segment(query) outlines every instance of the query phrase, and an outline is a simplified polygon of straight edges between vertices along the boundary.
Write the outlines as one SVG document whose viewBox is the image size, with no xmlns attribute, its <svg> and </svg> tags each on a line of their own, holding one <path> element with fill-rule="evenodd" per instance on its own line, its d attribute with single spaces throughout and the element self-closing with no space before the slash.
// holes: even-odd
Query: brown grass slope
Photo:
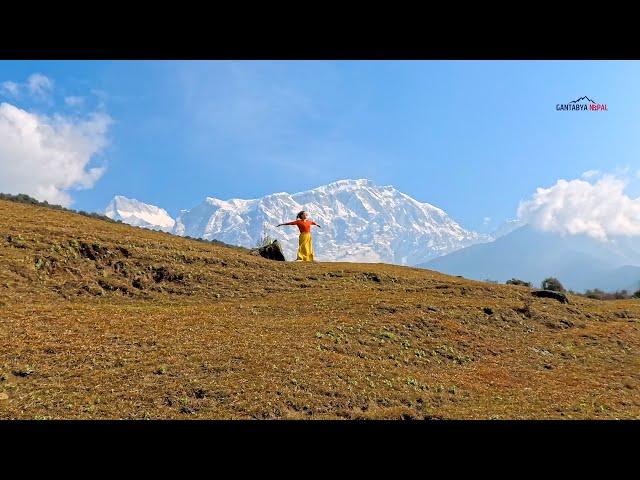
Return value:
<svg viewBox="0 0 640 480">
<path fill-rule="evenodd" d="M 0 418 L 566 418 L 640 418 L 640 301 L 600 301 L 571 296 L 568 306 L 551 299 L 533 299 L 526 287 L 487 284 L 418 269 L 378 264 L 272 262 L 249 254 L 246 250 L 218 246 L 39 207 L 0 201 Z"/>
</svg>

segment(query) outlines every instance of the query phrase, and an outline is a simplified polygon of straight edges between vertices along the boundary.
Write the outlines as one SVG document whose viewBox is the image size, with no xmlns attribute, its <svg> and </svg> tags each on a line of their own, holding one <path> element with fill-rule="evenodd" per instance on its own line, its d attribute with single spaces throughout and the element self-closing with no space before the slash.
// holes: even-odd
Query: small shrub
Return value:
<svg viewBox="0 0 640 480">
<path fill-rule="evenodd" d="M 262 247 L 270 245 L 276 240 L 267 235 L 263 235 L 258 241 L 256 245 L 257 248 Z"/>
<path fill-rule="evenodd" d="M 565 290 L 563 286 L 559 280 L 553 277 L 551 277 L 544 279 L 541 285 L 541 289 L 548 290 L 558 292 L 565 292 Z"/>
<path fill-rule="evenodd" d="M 275 239 L 269 236 L 266 230 L 266 227 L 263 227 L 263 230 L 261 238 L 257 241 L 256 247 L 258 248 L 270 245 L 275 241 Z"/>
<path fill-rule="evenodd" d="M 599 289 L 595 289 L 591 290 L 586 290 L 584 294 L 585 297 L 595 299 L 604 299 L 605 292 Z"/>
<path fill-rule="evenodd" d="M 614 292 L 613 293 L 613 299 L 628 299 L 630 296 L 627 290 L 622 290 Z"/>
<path fill-rule="evenodd" d="M 528 282 L 514 278 L 511 279 L 507 281 L 506 280 L 506 284 L 511 285 L 517 285 L 529 287 L 532 287 L 532 283 Z"/>
<path fill-rule="evenodd" d="M 605 292 L 599 289 L 595 289 L 591 290 L 586 290 L 584 294 L 588 298 L 600 300 L 615 300 L 628 299 L 632 297 L 627 290 L 620 290 L 613 292 Z M 640 293 L 639 291 L 635 293 Z"/>
</svg>

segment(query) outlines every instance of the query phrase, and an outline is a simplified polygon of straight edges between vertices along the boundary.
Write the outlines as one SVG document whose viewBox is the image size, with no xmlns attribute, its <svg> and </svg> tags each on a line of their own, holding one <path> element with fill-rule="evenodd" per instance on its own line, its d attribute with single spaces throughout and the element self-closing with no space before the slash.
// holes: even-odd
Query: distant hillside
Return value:
<svg viewBox="0 0 640 480">
<path fill-rule="evenodd" d="M 568 288 L 578 291 L 597 288 L 609 291 L 621 289 L 635 289 L 640 283 L 640 245 L 631 238 L 617 238 L 610 242 L 604 243 L 586 236 L 563 236 L 538 231 L 528 226 L 524 226 L 489 243 L 471 246 L 432 260 L 419 266 L 454 275 L 459 275 L 475 279 L 489 279 L 503 282 L 514 277 L 539 285 L 543 279 L 551 276 L 556 277 Z"/>
<path fill-rule="evenodd" d="M 5 419 L 269 419 L 628 418 L 639 418 L 640 362 L 640 300 L 600 301 L 569 295 L 569 304 L 533 296 L 527 287 L 489 284 L 450 276 L 427 270 L 386 264 L 274 262 L 252 255 L 248 250 L 180 237 L 43 206 L 0 200 L 0 418 Z"/>
</svg>

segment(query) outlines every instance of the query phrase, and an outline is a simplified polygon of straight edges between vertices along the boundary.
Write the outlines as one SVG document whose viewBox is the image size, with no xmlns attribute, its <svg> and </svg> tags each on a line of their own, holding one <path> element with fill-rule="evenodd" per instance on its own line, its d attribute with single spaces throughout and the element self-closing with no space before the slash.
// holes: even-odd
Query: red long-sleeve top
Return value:
<svg viewBox="0 0 640 480">
<path fill-rule="evenodd" d="M 309 220 L 297 220 L 290 222 L 282 224 L 284 225 L 294 225 L 298 226 L 300 233 L 310 233 L 312 224 L 318 226 L 316 225 L 318 224 L 313 221 Z"/>
</svg>

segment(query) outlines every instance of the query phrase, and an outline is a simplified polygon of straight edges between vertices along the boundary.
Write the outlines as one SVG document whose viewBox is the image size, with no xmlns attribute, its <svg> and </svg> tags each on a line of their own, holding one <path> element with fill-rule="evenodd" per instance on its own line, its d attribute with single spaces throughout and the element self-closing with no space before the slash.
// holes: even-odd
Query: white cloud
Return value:
<svg viewBox="0 0 640 480">
<path fill-rule="evenodd" d="M 1 84 L 0 88 L 0 92 L 4 94 L 7 94 L 13 97 L 17 97 L 19 94 L 20 85 L 16 83 L 11 81 L 6 81 Z"/>
<path fill-rule="evenodd" d="M 18 83 L 11 81 L 6 81 L 1 84 L 1 90 L 5 95 L 7 94 L 15 98 L 19 97 L 23 91 L 29 94 L 36 99 L 50 101 L 50 96 L 54 87 L 54 81 L 41 73 L 34 73 L 23 83 Z"/>
<path fill-rule="evenodd" d="M 640 236 L 640 198 L 633 199 L 624 193 L 627 184 L 626 180 L 610 175 L 606 175 L 594 183 L 578 179 L 569 181 L 559 180 L 550 188 L 538 188 L 532 198 L 520 203 L 517 218 L 541 230 L 571 235 L 585 234 L 597 239 L 605 241 L 611 236 Z"/>
<path fill-rule="evenodd" d="M 59 115 L 49 116 L 40 115 L 23 110 L 9 103 L 0 103 L 0 191 L 7 193 L 26 193 L 38 199 L 67 206 L 73 202 L 68 190 L 90 188 L 103 175 L 104 169 L 89 166 L 94 155 L 102 151 L 107 144 L 106 133 L 112 119 L 107 114 L 95 113 L 85 119 L 72 118 Z M 39 84 L 40 88 L 46 88 L 45 84 Z"/>
<path fill-rule="evenodd" d="M 78 107 L 83 105 L 84 103 L 84 97 L 78 96 L 67 96 L 69 97 L 65 97 L 65 103 L 69 106 L 74 107 Z"/>
<path fill-rule="evenodd" d="M 492 220 L 490 216 L 489 218 L 488 216 L 483 218 L 483 223 L 485 226 L 489 224 L 491 221 Z"/>
<path fill-rule="evenodd" d="M 30 75 L 27 81 L 26 86 L 30 93 L 35 96 L 40 97 L 45 97 L 49 95 L 53 89 L 53 81 L 44 75 L 39 73 L 35 73 Z"/>
<path fill-rule="evenodd" d="M 586 171 L 582 174 L 582 178 L 587 179 L 593 178 L 599 175 L 601 173 L 597 170 L 589 170 L 587 171 Z"/>
</svg>

